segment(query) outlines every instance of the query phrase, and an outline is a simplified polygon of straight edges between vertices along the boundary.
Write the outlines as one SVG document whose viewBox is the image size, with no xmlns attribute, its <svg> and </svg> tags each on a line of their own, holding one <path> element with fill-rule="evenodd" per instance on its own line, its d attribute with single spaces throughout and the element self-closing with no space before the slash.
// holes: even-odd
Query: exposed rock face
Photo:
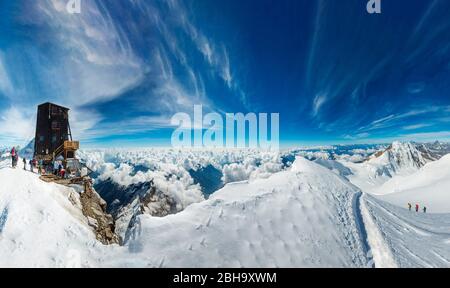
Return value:
<svg viewBox="0 0 450 288">
<path fill-rule="evenodd" d="M 141 213 L 145 213 L 154 216 L 158 217 L 162 217 L 166 216 L 170 214 L 174 214 L 177 210 L 175 201 L 171 198 L 157 190 L 153 183 L 151 187 L 144 196 L 140 198 L 140 209 Z"/>
<path fill-rule="evenodd" d="M 379 151 L 373 155 L 365 162 L 373 167 L 371 168 L 376 170 L 374 176 L 379 177 L 384 176 L 392 178 L 394 174 L 405 173 L 413 173 L 430 161 L 417 147 L 417 144 L 409 142 L 402 143 L 397 141 L 391 144 L 388 148 L 383 151 Z"/>
<path fill-rule="evenodd" d="M 110 181 L 104 182 L 98 191 L 109 203 L 108 212 L 112 214 L 115 220 L 115 232 L 120 238 L 126 242 L 128 229 L 134 225 L 134 222 L 137 216 L 143 214 L 148 214 L 157 217 L 163 217 L 168 215 L 177 213 L 178 211 L 175 199 L 174 199 L 167 195 L 162 191 L 156 188 L 153 181 L 142 183 L 134 184 L 127 187 L 123 187 Z"/>
<path fill-rule="evenodd" d="M 417 148 L 423 155 L 427 160 L 434 161 L 441 159 L 444 156 L 450 153 L 450 143 L 442 143 L 438 141 L 437 141 L 433 143 L 427 143 L 419 144 L 418 143 Z"/>
<path fill-rule="evenodd" d="M 96 236 L 97 240 L 101 241 L 104 245 L 113 244 L 120 244 L 120 239 L 115 233 L 115 227 L 114 220 L 112 216 L 106 212 L 106 208 L 107 204 L 94 190 L 89 182 L 84 183 L 84 192 L 80 194 L 80 199 L 82 206 L 82 210 L 83 214 L 87 217 L 89 225 L 95 229 Z"/>
</svg>

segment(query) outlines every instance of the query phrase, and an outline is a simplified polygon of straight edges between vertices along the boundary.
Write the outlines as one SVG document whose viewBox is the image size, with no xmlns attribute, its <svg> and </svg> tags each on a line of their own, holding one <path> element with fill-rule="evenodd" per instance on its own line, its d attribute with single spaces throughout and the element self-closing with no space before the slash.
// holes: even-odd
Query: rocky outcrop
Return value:
<svg viewBox="0 0 450 288">
<path fill-rule="evenodd" d="M 88 224 L 95 230 L 96 238 L 104 244 L 106 245 L 113 244 L 120 244 L 120 239 L 115 233 L 115 225 L 114 220 L 112 216 L 106 212 L 107 204 L 95 191 L 89 181 L 84 182 L 84 192 L 80 194 L 80 199 L 82 207 L 82 213 L 86 216 L 88 220 Z"/>
<path fill-rule="evenodd" d="M 104 199 L 109 202 L 107 211 L 113 215 L 115 222 L 115 233 L 126 242 L 127 236 L 127 232 L 134 224 L 135 219 L 142 214 L 147 214 L 156 217 L 162 217 L 179 212 L 175 200 L 156 187 L 152 181 L 135 184 L 125 187 L 121 186 L 110 181 L 107 181 L 98 186 L 97 190 Z"/>
</svg>

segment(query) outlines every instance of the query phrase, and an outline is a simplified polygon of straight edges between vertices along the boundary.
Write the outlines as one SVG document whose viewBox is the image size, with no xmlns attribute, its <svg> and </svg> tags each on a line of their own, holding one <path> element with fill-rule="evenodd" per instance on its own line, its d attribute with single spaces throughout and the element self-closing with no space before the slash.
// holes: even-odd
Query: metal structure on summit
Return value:
<svg viewBox="0 0 450 288">
<path fill-rule="evenodd" d="M 64 107 L 51 103 L 45 103 L 38 106 L 34 153 L 35 158 L 38 160 L 42 160 L 45 162 L 50 162 L 54 161 L 61 156 L 65 162 L 70 159 L 75 159 L 75 153 L 79 148 L 79 141 L 73 141 L 69 121 L 69 108 Z"/>
<path fill-rule="evenodd" d="M 76 152 L 79 148 L 79 141 L 72 140 L 72 134 L 69 121 L 69 113 L 70 109 L 62 106 L 47 102 L 38 106 L 36 128 L 34 152 L 34 157 L 40 164 L 40 166 L 44 167 L 46 172 L 43 176 L 44 180 L 53 181 L 68 182 L 72 183 L 79 182 L 83 182 L 83 178 L 88 178 L 87 173 L 83 173 L 81 169 L 85 168 L 90 171 L 86 166 L 82 165 L 76 157 Z M 54 161 L 60 161 L 67 173 L 65 179 L 58 179 L 57 175 L 52 175 L 47 171 L 53 171 Z"/>
<path fill-rule="evenodd" d="M 69 108 L 46 102 L 38 106 L 34 151 L 34 158 L 38 164 L 38 169 L 41 181 L 51 182 L 70 187 L 78 186 L 77 191 L 83 190 L 79 197 L 82 208 L 82 212 L 92 224 L 97 239 L 104 244 L 116 244 L 120 243 L 120 239 L 115 233 L 115 225 L 113 217 L 106 210 L 106 203 L 95 191 L 90 174 L 92 170 L 82 163 L 76 157 L 76 152 L 79 148 L 79 142 L 72 139 L 72 134 L 69 122 Z"/>
</svg>

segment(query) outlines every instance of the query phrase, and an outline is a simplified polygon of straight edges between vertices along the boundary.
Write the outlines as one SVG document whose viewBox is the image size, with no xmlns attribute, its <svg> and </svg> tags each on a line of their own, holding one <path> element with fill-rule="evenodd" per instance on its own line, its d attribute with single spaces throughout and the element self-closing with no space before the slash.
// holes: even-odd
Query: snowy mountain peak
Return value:
<svg viewBox="0 0 450 288">
<path fill-rule="evenodd" d="M 382 153 L 377 155 L 368 161 L 374 163 L 383 164 L 384 166 L 388 166 L 388 169 L 397 172 L 405 168 L 413 168 L 418 169 L 424 166 L 427 162 L 422 153 L 416 147 L 416 145 L 410 142 L 403 142 L 395 141 Z"/>
<path fill-rule="evenodd" d="M 19 151 L 19 152 L 20 157 L 27 158 L 25 159 L 30 159 L 33 157 L 34 153 L 34 151 L 35 139 L 32 139 L 26 146 Z"/>
<path fill-rule="evenodd" d="M 316 170 L 317 172 L 317 169 L 322 169 L 322 166 L 319 166 L 310 161 L 303 157 L 296 157 L 296 158 L 293 164 L 292 163 L 291 171 L 294 172 L 311 172 Z"/>
</svg>

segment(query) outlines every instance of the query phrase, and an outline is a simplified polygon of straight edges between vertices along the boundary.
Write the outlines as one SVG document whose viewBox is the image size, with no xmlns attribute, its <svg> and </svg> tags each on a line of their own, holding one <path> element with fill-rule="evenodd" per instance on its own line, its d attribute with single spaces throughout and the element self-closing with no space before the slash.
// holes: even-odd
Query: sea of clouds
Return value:
<svg viewBox="0 0 450 288">
<path fill-rule="evenodd" d="M 313 149 L 302 149 L 278 151 L 265 151 L 257 149 L 190 149 L 186 150 L 169 148 L 117 149 L 96 149 L 79 151 L 78 156 L 94 173 L 95 183 L 100 184 L 104 181 L 110 181 L 124 188 L 131 185 L 153 181 L 155 187 L 176 203 L 177 211 L 181 211 L 191 204 L 203 201 L 208 196 L 202 187 L 203 183 L 196 181 L 192 175 L 191 171 L 206 171 L 204 173 L 210 173 L 208 169 L 202 170 L 207 167 L 212 167 L 221 173 L 220 187 L 232 182 L 253 181 L 257 179 L 266 178 L 273 174 L 289 168 L 296 156 L 302 156 L 310 160 L 317 160 L 342 159 L 354 162 L 361 161 L 378 149 L 367 147 L 351 149 L 344 149 L 332 146 Z M 209 179 L 208 175 L 203 175 L 205 179 Z"/>
</svg>

